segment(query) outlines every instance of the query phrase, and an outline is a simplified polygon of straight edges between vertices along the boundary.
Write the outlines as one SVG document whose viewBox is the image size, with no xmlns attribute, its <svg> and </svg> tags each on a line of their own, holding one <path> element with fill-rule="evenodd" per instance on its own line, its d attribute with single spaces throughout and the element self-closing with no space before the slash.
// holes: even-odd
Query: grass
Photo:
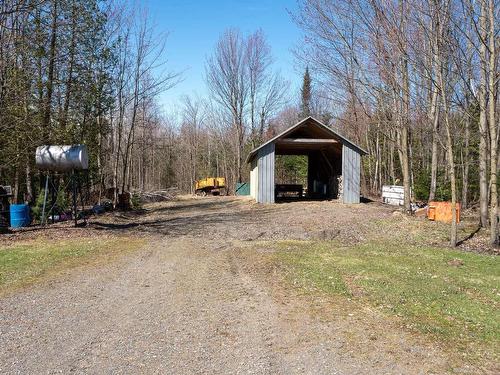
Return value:
<svg viewBox="0 0 500 375">
<path fill-rule="evenodd" d="M 63 270 L 95 261 L 104 261 L 106 257 L 110 257 L 138 247 L 142 244 L 143 240 L 130 238 L 81 238 L 77 239 L 52 241 L 46 240 L 37 240 L 6 246 L 0 246 L 0 295 L 33 283 L 45 277 Z"/>
<path fill-rule="evenodd" d="M 334 295 L 341 296 L 377 307 L 389 314 L 399 316 L 408 328 L 430 335 L 444 343 L 452 343 L 455 349 L 472 357 L 478 357 L 485 353 L 489 356 L 497 357 L 500 340 L 500 263 L 497 257 L 428 246 L 422 247 L 402 243 L 371 242 L 346 248 L 330 242 L 284 242 L 279 245 L 281 249 L 277 254 L 279 262 L 288 269 L 291 281 L 307 290 L 315 290 Z"/>
</svg>

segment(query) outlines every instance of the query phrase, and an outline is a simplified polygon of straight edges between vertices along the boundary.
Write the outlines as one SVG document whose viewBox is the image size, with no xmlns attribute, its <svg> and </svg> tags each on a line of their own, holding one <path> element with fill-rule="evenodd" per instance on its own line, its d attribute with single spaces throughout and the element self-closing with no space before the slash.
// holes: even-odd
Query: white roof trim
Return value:
<svg viewBox="0 0 500 375">
<path fill-rule="evenodd" d="M 296 124 L 290 127 L 261 145 L 255 148 L 251 151 L 246 159 L 247 163 L 250 162 L 260 149 L 267 145 L 272 143 L 281 138 L 292 132 L 299 127 L 304 123 L 309 120 L 313 120 L 316 124 L 323 128 L 335 137 L 339 139 L 341 143 L 346 143 L 352 146 L 359 151 L 360 154 L 368 154 L 368 152 L 345 137 L 339 134 L 332 129 L 313 117 L 309 116 Z"/>
</svg>

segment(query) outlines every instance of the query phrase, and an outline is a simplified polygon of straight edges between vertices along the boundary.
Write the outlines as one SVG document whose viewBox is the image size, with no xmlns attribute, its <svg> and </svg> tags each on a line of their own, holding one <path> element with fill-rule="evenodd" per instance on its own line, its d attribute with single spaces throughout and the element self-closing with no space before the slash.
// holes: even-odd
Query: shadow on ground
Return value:
<svg viewBox="0 0 500 375">
<path fill-rule="evenodd" d="M 251 226 L 257 224 L 261 225 L 264 221 L 269 221 L 274 210 L 263 207 L 253 207 L 249 203 L 236 200 L 222 199 L 179 201 L 171 204 L 154 206 L 138 214 L 132 212 L 115 215 L 113 221 L 97 220 L 92 222 L 91 226 L 97 230 L 114 231 L 125 231 L 130 230 L 172 236 L 208 236 L 229 235 L 229 237 L 241 237 L 243 232 Z M 251 229 L 248 235 L 252 236 Z"/>
</svg>

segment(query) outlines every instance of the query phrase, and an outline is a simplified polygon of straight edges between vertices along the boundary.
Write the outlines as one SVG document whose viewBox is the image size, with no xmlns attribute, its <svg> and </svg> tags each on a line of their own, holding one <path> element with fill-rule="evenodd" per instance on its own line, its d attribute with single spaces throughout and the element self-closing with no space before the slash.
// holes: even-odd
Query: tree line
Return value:
<svg viewBox="0 0 500 375">
<path fill-rule="evenodd" d="M 164 112 L 159 95 L 183 79 L 183 72 L 169 72 L 167 58 L 175 60 L 175 52 L 168 49 L 168 36 L 158 32 L 146 10 L 118 1 L 79 0 L 4 0 L 0 5 L 0 182 L 13 184 L 15 199 L 39 194 L 42 174 L 33 167 L 36 145 L 86 143 L 90 151 L 90 186 L 101 195 L 111 189 L 115 201 L 117 192 L 175 187 L 191 193 L 196 179 L 217 175 L 226 177 L 230 190 L 239 182 L 249 180 L 245 156 L 253 148 L 305 116 L 313 115 L 370 151 L 363 161 L 362 191 L 366 195 L 379 195 L 383 184 L 402 184 L 405 191 L 405 208 L 409 213 L 414 202 L 436 200 L 460 202 L 463 208 L 477 206 L 480 225 L 490 229 L 492 243 L 498 243 L 499 120 L 498 114 L 498 5 L 496 0 L 300 0 L 298 11 L 290 16 L 305 34 L 294 50 L 298 65 L 304 68 L 302 89 L 294 91 L 287 78 L 273 68 L 273 54 L 262 29 L 246 34 L 233 27 L 223 32 L 205 62 L 206 96 L 185 96 L 171 113 Z M 278 163 L 279 175 L 297 174 L 290 162 Z M 450 232 L 453 246 L 457 241 L 455 225 Z"/>
<path fill-rule="evenodd" d="M 1 128 L 0 147 L 0 178 L 13 184 L 15 201 L 25 192 L 32 199 L 40 190 L 41 173 L 34 169 L 34 153 L 37 146 L 45 144 L 87 144 L 91 158 L 90 183 L 94 189 L 102 190 L 112 187 L 115 193 L 133 186 L 138 188 L 169 183 L 162 165 L 168 151 L 164 139 L 168 137 L 158 102 L 158 96 L 177 82 L 179 75 L 165 70 L 165 47 L 166 35 L 157 34 L 145 9 L 128 7 L 126 3 L 91 0 L 6 0 L 0 4 L 0 124 Z"/>
<path fill-rule="evenodd" d="M 498 26 L 499 8 L 496 0 L 422 0 L 418 1 L 398 0 L 303 0 L 295 20 L 306 35 L 305 46 L 297 51 L 298 57 L 309 63 L 309 67 L 319 80 L 324 94 L 333 105 L 336 123 L 369 151 L 369 156 L 364 159 L 364 192 L 378 193 L 384 183 L 400 183 L 404 186 L 406 210 L 411 211 L 411 201 L 440 199 L 451 200 L 453 209 L 453 224 L 456 215 L 455 202 L 461 202 L 463 208 L 478 203 L 480 225 L 490 229 L 492 243 L 498 244 L 498 172 L 500 164 L 498 152 L 499 132 L 498 103 Z M 452 224 L 451 242 L 454 246 L 457 242 L 456 225 Z"/>
</svg>

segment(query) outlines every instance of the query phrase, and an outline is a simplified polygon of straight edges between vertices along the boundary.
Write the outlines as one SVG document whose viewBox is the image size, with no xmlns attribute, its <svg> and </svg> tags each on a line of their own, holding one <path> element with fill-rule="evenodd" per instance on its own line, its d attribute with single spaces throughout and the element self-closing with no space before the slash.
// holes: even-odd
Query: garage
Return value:
<svg viewBox="0 0 500 375">
<path fill-rule="evenodd" d="M 281 200 L 285 197 L 294 195 L 298 199 L 316 199 L 327 200 L 336 199 L 349 204 L 360 202 L 360 188 L 361 156 L 368 154 L 365 150 L 312 117 L 307 117 L 251 151 L 247 158 L 247 162 L 251 164 L 250 181 L 250 194 L 259 203 L 274 203 Z M 275 176 L 276 157 L 281 155 L 303 155 L 307 157 L 307 186 L 296 184 L 277 184 Z"/>
</svg>

